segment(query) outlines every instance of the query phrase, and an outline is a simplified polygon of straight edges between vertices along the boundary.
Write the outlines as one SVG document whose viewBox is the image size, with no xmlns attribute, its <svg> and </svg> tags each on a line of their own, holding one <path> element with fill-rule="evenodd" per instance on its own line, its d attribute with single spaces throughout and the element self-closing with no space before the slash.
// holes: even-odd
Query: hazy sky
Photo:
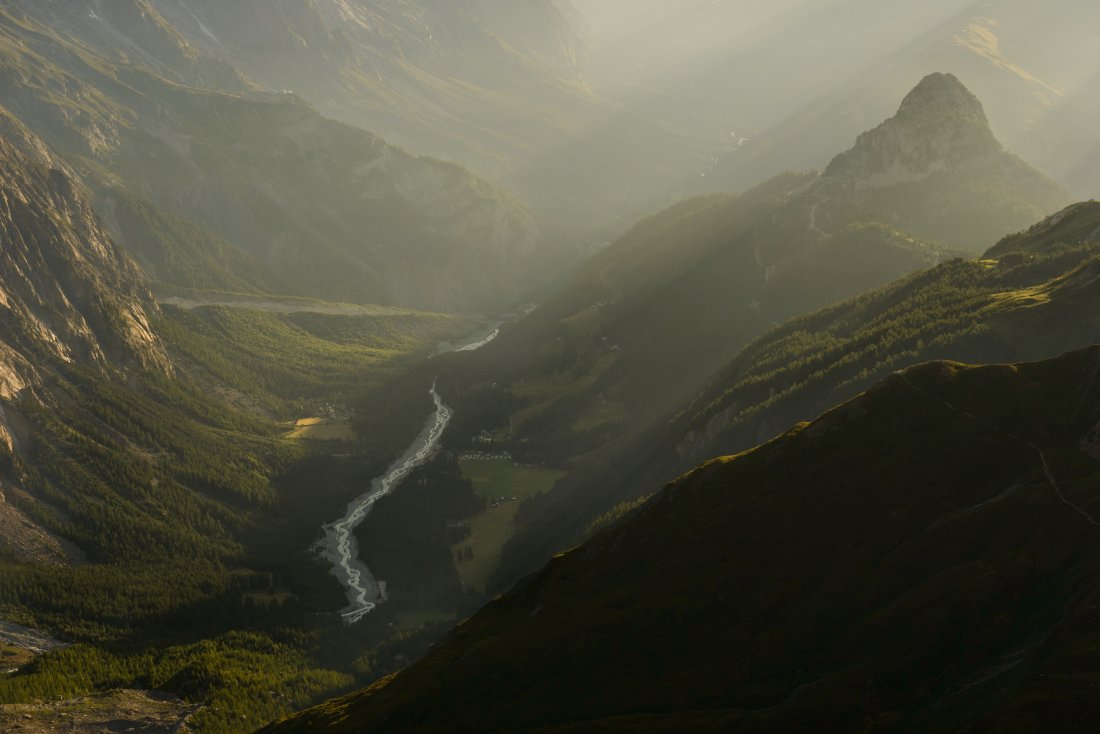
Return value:
<svg viewBox="0 0 1100 734">
<path fill-rule="evenodd" d="M 714 127 L 756 137 L 793 121 L 806 128 L 818 116 L 834 133 L 822 133 L 822 154 L 890 112 L 907 90 L 923 76 L 934 71 L 953 72 L 984 101 L 995 130 L 1008 146 L 1057 176 L 1073 166 L 1071 158 L 1082 150 L 1097 150 L 1086 130 L 1100 124 L 1100 59 L 1095 50 L 1094 29 L 1100 26 L 1100 2 L 1093 0 L 729 0 L 571 0 L 587 20 L 595 82 L 655 117 L 684 111 Z M 1083 176 L 1071 182 L 1080 191 L 1097 192 Z M 810 157 L 804 164 L 821 165 Z"/>
</svg>

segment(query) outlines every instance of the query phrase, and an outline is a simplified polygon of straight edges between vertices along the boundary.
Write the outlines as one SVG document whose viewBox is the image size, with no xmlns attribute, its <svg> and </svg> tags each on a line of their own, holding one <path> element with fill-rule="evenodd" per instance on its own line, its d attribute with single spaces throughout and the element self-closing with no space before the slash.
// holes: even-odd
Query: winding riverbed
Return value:
<svg viewBox="0 0 1100 734">
<path fill-rule="evenodd" d="M 379 583 L 359 557 L 354 531 L 370 512 L 376 502 L 391 493 L 412 471 L 426 462 L 435 451 L 452 416 L 452 411 L 443 403 L 433 383 L 430 393 L 435 405 L 435 410 L 421 433 L 405 453 L 381 476 L 373 480 L 369 491 L 349 504 L 347 514 L 337 522 L 324 526 L 325 535 L 322 541 L 322 555 L 334 564 L 332 572 L 345 587 L 349 602 L 341 614 L 348 624 L 357 622 L 386 600 L 384 583 Z"/>
<path fill-rule="evenodd" d="M 412 471 L 426 462 L 436 451 L 453 414 L 450 408 L 444 404 L 433 383 L 430 393 L 436 408 L 418 437 L 402 456 L 391 465 L 383 475 L 373 480 L 368 491 L 350 503 L 346 514 L 336 522 L 323 526 L 324 536 L 319 543 L 320 555 L 333 564 L 332 572 L 345 588 L 349 604 L 340 612 L 346 623 L 352 624 L 360 620 L 386 600 L 385 582 L 377 581 L 360 557 L 354 531 L 368 515 L 377 501 L 393 492 Z M 449 352 L 468 352 L 477 350 L 492 342 L 500 334 L 500 322 L 489 326 L 489 331 L 476 335 L 465 344 L 442 344 L 433 356 Z"/>
<path fill-rule="evenodd" d="M 500 332 L 500 327 L 495 327 L 487 335 L 478 340 L 455 349 L 454 352 L 466 352 L 475 351 L 487 345 L 491 342 L 496 339 Z"/>
</svg>

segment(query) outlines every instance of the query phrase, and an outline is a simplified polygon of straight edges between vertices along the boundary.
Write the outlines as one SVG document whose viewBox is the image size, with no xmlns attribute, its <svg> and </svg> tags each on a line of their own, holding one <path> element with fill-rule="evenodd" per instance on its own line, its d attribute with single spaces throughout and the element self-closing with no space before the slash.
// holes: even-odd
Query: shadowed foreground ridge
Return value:
<svg viewBox="0 0 1100 734">
<path fill-rule="evenodd" d="M 1100 347 L 1040 363 L 978 367 L 937 361 L 895 374 L 852 401 L 748 453 L 711 461 L 671 484 L 638 511 L 552 563 L 462 625 L 421 661 L 396 677 L 267 728 L 264 732 L 619 732 L 963 731 L 972 732 L 1081 731 L 1100 714 L 1096 697 L 1100 538 L 1100 423 Z"/>
</svg>

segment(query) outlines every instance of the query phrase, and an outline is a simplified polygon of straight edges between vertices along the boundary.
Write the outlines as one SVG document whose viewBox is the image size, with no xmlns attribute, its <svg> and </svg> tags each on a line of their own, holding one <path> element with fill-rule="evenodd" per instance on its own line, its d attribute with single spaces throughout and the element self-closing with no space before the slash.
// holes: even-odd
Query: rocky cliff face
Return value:
<svg viewBox="0 0 1100 734">
<path fill-rule="evenodd" d="M 68 363 L 119 374 L 140 368 L 170 373 L 173 369 L 162 344 L 150 326 L 149 315 L 156 312 L 157 305 L 144 287 L 137 266 L 116 248 L 100 224 L 86 196 L 44 144 L 8 117 L 0 117 L 0 454 L 18 450 L 17 432 L 2 406 L 41 382 L 53 366 Z"/>
<path fill-rule="evenodd" d="M 0 138 L 0 305 L 0 353 L 4 354 L 0 387 L 0 397 L 10 398 L 33 381 L 51 361 L 72 362 L 108 369 L 148 368 L 169 372 L 171 367 L 160 342 L 149 325 L 149 316 L 157 307 L 141 283 L 140 273 L 132 261 L 117 250 L 101 226 L 87 198 L 65 172 L 33 162 L 6 140 Z"/>
<path fill-rule="evenodd" d="M 995 138 L 980 102 L 954 75 L 938 73 L 927 76 L 905 97 L 896 115 L 877 127 L 860 135 L 852 148 L 833 159 L 807 195 L 815 228 L 829 232 L 851 221 L 878 221 L 921 237 L 975 252 L 988 248 L 1003 235 L 1023 227 L 1071 203 L 1069 192 L 1007 151 Z"/>
<path fill-rule="evenodd" d="M 15 0 L 10 6 L 23 10 L 33 19 L 48 22 L 49 27 L 71 38 L 77 37 L 99 55 L 111 62 L 143 67 L 176 82 L 193 85 L 242 91 L 255 87 L 227 62 L 193 45 L 166 20 L 149 0 L 93 0 L 71 3 L 31 3 Z"/>
<path fill-rule="evenodd" d="M 1003 148 L 994 137 L 980 101 L 951 74 L 936 73 L 924 78 L 904 99 L 896 115 L 875 128 L 860 135 L 852 149 L 836 157 L 826 169 L 824 176 L 848 182 L 854 189 L 881 188 L 892 184 L 922 180 L 936 172 L 956 168 L 1003 153 Z"/>
</svg>

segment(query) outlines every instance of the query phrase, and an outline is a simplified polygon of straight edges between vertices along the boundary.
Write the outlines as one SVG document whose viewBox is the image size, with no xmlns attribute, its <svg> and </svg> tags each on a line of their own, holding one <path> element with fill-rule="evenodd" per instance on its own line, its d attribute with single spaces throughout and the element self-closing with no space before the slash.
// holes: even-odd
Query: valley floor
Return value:
<svg viewBox="0 0 1100 734">
<path fill-rule="evenodd" d="M 486 500 L 486 510 L 466 522 L 470 535 L 452 546 L 457 568 L 464 586 L 480 594 L 485 592 L 491 577 L 498 569 L 504 547 L 515 531 L 515 522 L 521 503 L 541 492 L 547 492 L 564 473 L 546 468 L 521 466 L 509 458 L 481 458 L 476 455 L 460 460 L 463 475 L 472 482 L 474 491 Z"/>
<path fill-rule="evenodd" d="M 370 317 L 404 315 L 411 313 L 407 310 L 391 308 L 383 306 L 336 303 L 303 298 L 270 296 L 260 296 L 221 294 L 192 294 L 185 296 L 169 296 L 160 298 L 159 302 L 164 305 L 174 306 L 186 310 L 215 306 L 281 314 L 309 313 L 336 316 L 355 316 Z"/>
</svg>

